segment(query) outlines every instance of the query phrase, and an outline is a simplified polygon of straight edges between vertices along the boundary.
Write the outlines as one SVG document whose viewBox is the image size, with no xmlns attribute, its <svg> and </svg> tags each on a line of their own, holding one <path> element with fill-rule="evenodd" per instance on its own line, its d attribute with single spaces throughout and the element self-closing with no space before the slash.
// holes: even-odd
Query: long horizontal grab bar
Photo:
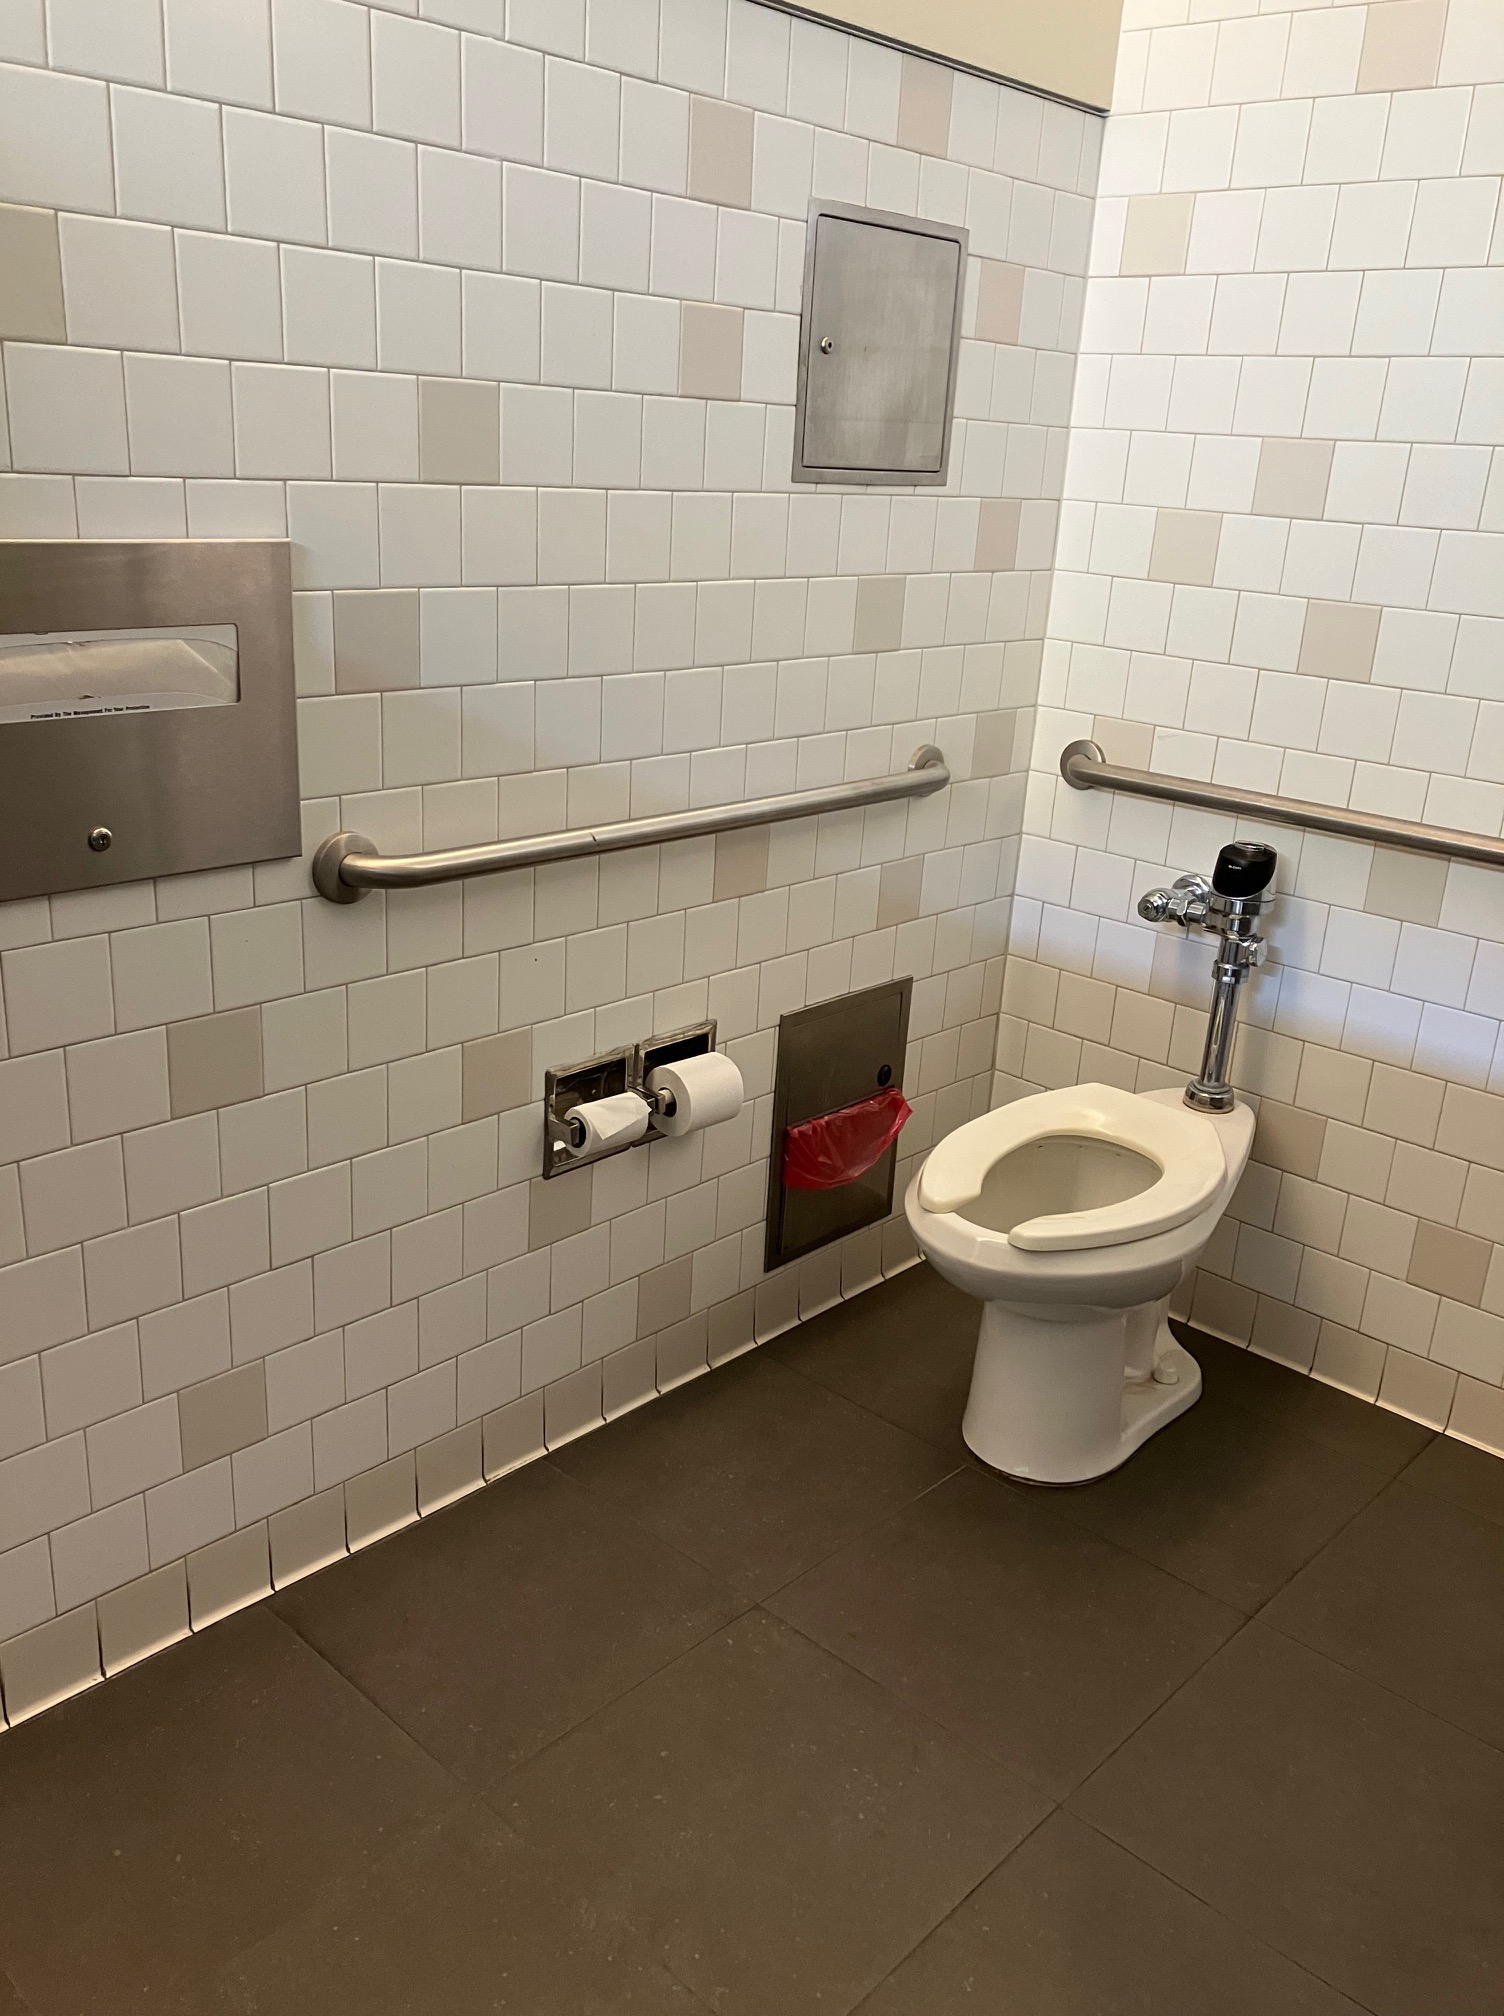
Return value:
<svg viewBox="0 0 1504 2016">
<path fill-rule="evenodd" d="M 354 903 L 372 888 L 413 888 L 523 867 L 532 867 L 878 804 L 927 796 L 946 787 L 951 780 L 942 751 L 930 743 L 917 749 L 906 772 L 896 775 L 618 823 L 414 855 L 383 856 L 369 839 L 353 832 L 338 832 L 321 843 L 314 856 L 311 875 L 318 893 L 333 903 Z"/>
<path fill-rule="evenodd" d="M 1099 789 L 1233 815 L 1245 815 L 1387 847 L 1504 868 L 1504 840 L 1443 827 L 1167 774 L 1109 764 L 1097 743 L 1077 739 L 1063 749 L 1059 767 L 1066 782 L 1078 790 Z"/>
</svg>

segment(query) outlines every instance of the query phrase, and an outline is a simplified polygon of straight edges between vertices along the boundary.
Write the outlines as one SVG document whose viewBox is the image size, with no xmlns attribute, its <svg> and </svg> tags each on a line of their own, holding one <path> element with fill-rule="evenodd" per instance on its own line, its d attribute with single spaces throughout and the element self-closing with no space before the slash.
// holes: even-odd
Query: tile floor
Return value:
<svg viewBox="0 0 1504 2016">
<path fill-rule="evenodd" d="M 1206 1397 L 1109 1481 L 1068 1493 L 1012 1488 L 968 1461 L 957 1434 L 976 1321 L 974 1308 L 919 1268 L 882 1288 L 0 1740 L 0 2016 L 113 2016 L 208 2011 L 435 2016 L 725 2012 L 725 2016 L 1178 2016 L 1501 2016 L 1504 2008 L 1504 1464 L 1205 1338 Z"/>
</svg>

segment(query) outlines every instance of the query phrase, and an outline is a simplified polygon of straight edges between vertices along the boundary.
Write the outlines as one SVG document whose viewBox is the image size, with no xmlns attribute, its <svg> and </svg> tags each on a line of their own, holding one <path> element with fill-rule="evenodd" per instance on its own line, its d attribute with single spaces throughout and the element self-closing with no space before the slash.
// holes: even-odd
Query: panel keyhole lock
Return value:
<svg viewBox="0 0 1504 2016">
<path fill-rule="evenodd" d="M 819 346 L 821 353 L 828 356 L 834 351 L 834 339 L 827 335 L 820 339 Z"/>
<path fill-rule="evenodd" d="M 102 853 L 109 850 L 113 842 L 113 833 L 108 827 L 100 826 L 91 830 L 87 837 L 87 844 L 91 851 Z"/>
<path fill-rule="evenodd" d="M 891 1065 L 884 1063 L 877 1072 L 877 1081 L 880 1087 L 885 1088 L 891 1085 L 893 1073 Z"/>
</svg>

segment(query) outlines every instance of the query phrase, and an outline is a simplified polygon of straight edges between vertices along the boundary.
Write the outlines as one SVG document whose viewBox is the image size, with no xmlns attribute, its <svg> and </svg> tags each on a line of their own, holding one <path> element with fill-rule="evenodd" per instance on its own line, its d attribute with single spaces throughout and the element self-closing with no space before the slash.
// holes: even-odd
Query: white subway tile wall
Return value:
<svg viewBox="0 0 1504 2016">
<path fill-rule="evenodd" d="M 1504 812 L 1504 21 L 1498 0 L 1378 0 L 1366 6 L 1127 0 L 1116 108 L 1106 133 L 1060 537 L 1001 1022 L 997 1097 L 1093 1077 L 1138 1089 L 1181 1083 L 1200 1061 L 1211 945 L 1139 924 L 1135 897 L 1177 873 L 1207 869 L 1234 825 L 1204 813 L 1070 790 L 1055 767 L 1067 740 L 1092 735 L 1116 761 L 1499 835 Z M 1261 1104 L 1255 1159 L 1185 1301 L 1197 1324 L 1501 1453 L 1504 1449 L 1504 879 L 1490 871 L 1269 827 L 1282 860 L 1269 963 L 1249 987 L 1234 1077 Z"/>
<path fill-rule="evenodd" d="M 25 0 L 0 7 L 0 536 L 290 536 L 307 845 L 345 825 L 392 849 L 460 844 L 888 773 L 938 740 L 958 781 L 939 799 L 330 909 L 310 895 L 307 859 L 0 907 L 0 1677 L 12 1721 L 641 1401 L 909 1262 L 897 1223 L 765 1279 L 760 1266 L 776 1021 L 783 1011 L 903 972 L 915 975 L 905 1163 L 987 1101 L 1062 481 L 1101 122 L 739 0 L 417 0 L 381 7 L 336 0 Z M 972 240 L 952 482 L 942 493 L 796 491 L 789 482 L 805 210 L 812 194 L 968 223 Z M 539 1184 L 544 1067 L 710 1015 L 749 1085 L 740 1121 Z"/>
</svg>

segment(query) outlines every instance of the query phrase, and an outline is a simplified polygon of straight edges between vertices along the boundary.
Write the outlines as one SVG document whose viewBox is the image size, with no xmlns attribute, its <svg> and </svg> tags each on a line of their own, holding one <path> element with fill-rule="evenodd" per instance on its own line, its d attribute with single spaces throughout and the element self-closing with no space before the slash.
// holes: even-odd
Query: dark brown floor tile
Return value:
<svg viewBox="0 0 1504 2016">
<path fill-rule="evenodd" d="M 1050 1503 L 1058 1512 L 1247 1613 L 1257 1609 L 1384 1487 L 1388 1474 L 1350 1455 L 1319 1446 L 1272 1419 L 1209 1389 L 1197 1404 L 1161 1431 L 1116 1471 L 1090 1485 L 1049 1492 Z"/>
<path fill-rule="evenodd" d="M 482 1787 L 698 1641 L 744 1607 L 695 1564 L 613 1511 L 547 1463 L 532 1466 L 276 1598 L 276 1608 L 300 1634 L 430 1752 L 466 1780 Z"/>
<path fill-rule="evenodd" d="M 1084 2016 L 1362 2016 L 1355 2005 L 1070 1815 L 1057 1811 L 951 1915 L 860 2008 L 865 2016 Z"/>
<path fill-rule="evenodd" d="M 1305 1647 L 1253 1622 L 1070 1799 L 1072 1810 L 1228 1917 L 1381 2016 L 1486 2016 L 1504 2000 L 1504 1755 Z"/>
<path fill-rule="evenodd" d="M 23 2000 L 5 1973 L 0 1973 L 0 2016 L 34 2016 L 34 2012 Z"/>
<path fill-rule="evenodd" d="M 1092 1770 L 1241 1625 L 1241 1614 L 1057 1517 L 1036 1497 L 1027 1499 L 972 1470 L 958 1473 L 770 1599 L 769 1607 L 918 1709 L 1061 1797 Z"/>
<path fill-rule="evenodd" d="M 1434 1440 L 1433 1430 L 1332 1387 L 1277 1362 L 1179 1324 L 1176 1333 L 1201 1366 L 1208 1396 L 1230 1398 L 1325 1449 L 1356 1458 L 1389 1476 L 1396 1475 Z"/>
<path fill-rule="evenodd" d="M 843 2016 L 1014 1846 L 1048 1809 L 1043 1796 L 764 1613 L 754 1611 L 703 1644 L 515 1773 L 498 1808 L 529 1844 L 564 1862 L 598 1909 L 633 1922 L 677 1976 L 724 2016 Z"/>
<path fill-rule="evenodd" d="M 567 1872 L 546 1863 L 483 1808 L 467 1805 L 439 1821 L 383 1861 L 331 1886 L 311 1908 L 229 1964 L 206 2006 L 264 2016 L 489 2016 L 498 2011 L 523 2016 L 610 2016 L 623 2009 L 649 2016 L 692 2016 L 701 2007 L 625 1925 L 596 1913 L 578 1893 Z"/>
<path fill-rule="evenodd" d="M 1273 1600 L 1262 1620 L 1504 1750 L 1504 1528 L 1399 1482 L 1372 1504 Z"/>
<path fill-rule="evenodd" d="M 931 1486 L 954 1466 L 929 1446 L 761 1354 L 742 1358 L 560 1452 L 553 1460 L 566 1472 L 750 1599 L 771 1592 L 862 1529 Z"/>
<path fill-rule="evenodd" d="M 1504 1524 L 1504 1458 L 1439 1435 L 1403 1473 L 1403 1482 L 1453 1502 L 1497 1524 Z"/>
<path fill-rule="evenodd" d="M 276 1927 L 338 1869 L 359 1870 L 463 1796 L 447 1775 L 263 1607 L 233 1619 L 5 1736 L 0 1747 L 0 1960 L 42 2016 L 119 2016 L 130 2010 L 152 2011 L 208 1979 L 230 1956 Z"/>
<path fill-rule="evenodd" d="M 782 1362 L 960 1460 L 970 1460 L 960 1431 L 971 1378 L 980 1319 L 980 1306 L 922 1264 L 787 1333 L 768 1348 Z"/>
</svg>

